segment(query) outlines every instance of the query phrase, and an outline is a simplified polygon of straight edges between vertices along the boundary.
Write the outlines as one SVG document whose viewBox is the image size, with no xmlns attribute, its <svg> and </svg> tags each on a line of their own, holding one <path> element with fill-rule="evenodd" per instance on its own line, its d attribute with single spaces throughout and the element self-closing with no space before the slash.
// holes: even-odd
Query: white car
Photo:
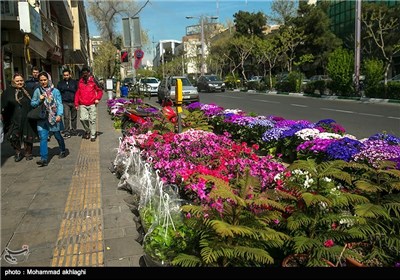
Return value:
<svg viewBox="0 0 400 280">
<path fill-rule="evenodd" d="M 144 93 L 149 93 L 150 91 L 151 96 L 157 96 L 157 93 L 160 82 L 157 78 L 153 77 L 142 77 L 144 78 L 140 78 L 138 82 L 139 84 L 140 91 Z"/>
</svg>

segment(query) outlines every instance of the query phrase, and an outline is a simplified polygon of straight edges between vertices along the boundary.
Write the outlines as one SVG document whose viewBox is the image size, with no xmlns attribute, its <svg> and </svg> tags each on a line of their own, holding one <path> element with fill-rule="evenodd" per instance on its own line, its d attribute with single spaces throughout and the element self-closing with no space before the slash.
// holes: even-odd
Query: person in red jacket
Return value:
<svg viewBox="0 0 400 280">
<path fill-rule="evenodd" d="M 96 141 L 97 133 L 96 134 L 97 116 L 97 105 L 101 99 L 104 92 L 95 79 L 90 73 L 89 67 L 82 67 L 82 76 L 78 83 L 78 88 L 75 94 L 74 104 L 77 110 L 79 109 L 80 115 L 80 120 L 82 124 L 85 131 L 83 135 L 84 140 L 90 138 L 92 142 Z"/>
</svg>

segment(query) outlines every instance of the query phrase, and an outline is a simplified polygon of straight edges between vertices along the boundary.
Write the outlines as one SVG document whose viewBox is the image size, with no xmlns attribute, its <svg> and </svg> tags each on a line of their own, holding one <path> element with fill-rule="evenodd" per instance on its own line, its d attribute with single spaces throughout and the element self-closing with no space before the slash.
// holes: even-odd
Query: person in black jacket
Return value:
<svg viewBox="0 0 400 280">
<path fill-rule="evenodd" d="M 32 75 L 29 79 L 25 81 L 25 87 L 28 92 L 32 95 L 35 89 L 40 85 L 39 82 L 38 76 L 39 74 L 39 68 L 35 66 L 32 69 Z"/>
<path fill-rule="evenodd" d="M 78 82 L 71 77 L 71 73 L 69 69 L 63 69 L 63 79 L 58 83 L 57 88 L 61 93 L 64 110 L 64 123 L 65 127 L 64 134 L 64 138 L 70 138 L 72 135 L 76 135 L 77 123 L 77 111 L 74 104 L 75 93 L 76 93 L 78 86 Z"/>
</svg>

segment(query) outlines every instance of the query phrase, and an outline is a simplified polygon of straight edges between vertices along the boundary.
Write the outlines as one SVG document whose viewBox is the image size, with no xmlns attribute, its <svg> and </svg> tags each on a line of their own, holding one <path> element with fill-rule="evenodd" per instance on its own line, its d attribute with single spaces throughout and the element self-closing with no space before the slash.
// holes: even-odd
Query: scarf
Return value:
<svg viewBox="0 0 400 280">
<path fill-rule="evenodd" d="M 40 87 L 42 94 L 44 94 L 45 95 L 44 104 L 48 113 L 48 120 L 51 125 L 52 125 L 56 124 L 57 106 L 57 104 L 52 93 L 52 87 L 48 87 L 46 88 Z"/>
<path fill-rule="evenodd" d="M 28 92 L 23 88 L 20 89 L 16 88 L 15 89 L 15 99 L 17 103 L 21 105 L 21 102 L 20 102 L 24 97 L 25 96 L 29 98 L 31 101 L 31 98 Z"/>
</svg>

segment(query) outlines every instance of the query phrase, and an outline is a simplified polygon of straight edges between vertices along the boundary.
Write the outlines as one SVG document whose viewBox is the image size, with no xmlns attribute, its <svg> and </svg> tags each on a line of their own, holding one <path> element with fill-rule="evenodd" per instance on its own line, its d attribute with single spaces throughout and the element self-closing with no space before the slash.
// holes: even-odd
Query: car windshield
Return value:
<svg viewBox="0 0 400 280">
<path fill-rule="evenodd" d="M 142 82 L 145 83 L 157 83 L 159 82 L 155 79 L 150 78 L 148 79 L 143 79 Z"/>
<path fill-rule="evenodd" d="M 126 78 L 125 77 L 124 82 L 131 82 L 134 80 L 131 78 Z"/>
<path fill-rule="evenodd" d="M 209 76 L 205 78 L 209 81 L 220 81 L 220 79 L 216 76 Z"/>
<path fill-rule="evenodd" d="M 186 78 L 178 78 L 181 79 L 182 83 L 182 86 L 192 86 L 192 85 L 188 79 Z M 171 82 L 172 87 L 173 86 L 176 86 L 176 78 L 173 78 Z"/>
</svg>

